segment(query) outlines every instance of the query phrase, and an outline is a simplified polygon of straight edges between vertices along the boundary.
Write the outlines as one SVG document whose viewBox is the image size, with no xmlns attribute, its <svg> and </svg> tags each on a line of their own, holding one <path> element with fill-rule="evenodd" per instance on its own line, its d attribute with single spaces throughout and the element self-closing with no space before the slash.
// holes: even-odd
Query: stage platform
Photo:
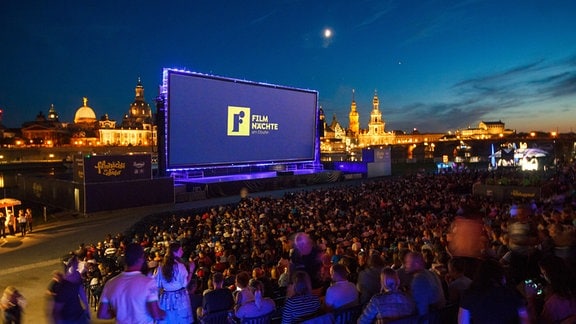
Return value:
<svg viewBox="0 0 576 324">
<path fill-rule="evenodd" d="M 181 188 L 176 190 L 177 200 L 195 200 L 239 195 L 241 190 L 245 188 L 250 192 L 256 192 L 305 187 L 305 186 L 336 182 L 342 180 L 342 175 L 340 171 L 326 170 L 299 169 L 291 171 L 273 171 L 205 177 L 200 176 L 196 177 L 178 178 L 174 178 L 175 188 Z"/>
</svg>

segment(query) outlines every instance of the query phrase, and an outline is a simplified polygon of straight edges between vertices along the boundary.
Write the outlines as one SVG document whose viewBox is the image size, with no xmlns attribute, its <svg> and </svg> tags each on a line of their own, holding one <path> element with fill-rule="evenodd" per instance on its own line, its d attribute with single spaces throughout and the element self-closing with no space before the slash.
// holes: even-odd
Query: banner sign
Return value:
<svg viewBox="0 0 576 324">
<path fill-rule="evenodd" d="M 111 182 L 152 179 L 152 166 L 151 155 L 147 154 L 139 154 L 137 155 L 122 155 L 90 156 L 76 157 L 74 175 L 75 181 L 88 183 Z"/>
</svg>

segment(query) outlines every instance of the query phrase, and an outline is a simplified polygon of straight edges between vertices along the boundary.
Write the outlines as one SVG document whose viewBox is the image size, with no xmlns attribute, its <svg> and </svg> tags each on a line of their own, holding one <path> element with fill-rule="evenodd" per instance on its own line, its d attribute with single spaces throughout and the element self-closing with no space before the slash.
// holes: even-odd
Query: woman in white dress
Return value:
<svg viewBox="0 0 576 324">
<path fill-rule="evenodd" d="M 188 283 L 192 277 L 193 271 L 189 271 L 181 259 L 183 253 L 181 245 L 178 242 L 170 244 L 168 249 L 161 264 L 157 269 L 155 275 L 160 292 L 159 304 L 161 309 L 165 311 L 166 315 L 164 319 L 158 323 L 183 324 L 188 324 L 193 322 L 193 318 L 189 296 L 186 289 Z"/>
</svg>

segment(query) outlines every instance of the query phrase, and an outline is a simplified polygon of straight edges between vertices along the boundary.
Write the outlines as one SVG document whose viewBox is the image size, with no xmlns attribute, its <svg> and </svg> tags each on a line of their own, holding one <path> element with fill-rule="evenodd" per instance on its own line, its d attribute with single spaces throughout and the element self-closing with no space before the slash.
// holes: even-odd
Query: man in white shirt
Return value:
<svg viewBox="0 0 576 324">
<path fill-rule="evenodd" d="M 97 315 L 99 319 L 111 319 L 116 318 L 116 323 L 123 324 L 152 324 L 156 321 L 164 318 L 164 313 L 160 308 L 158 304 L 158 289 L 155 280 L 142 274 L 140 271 L 145 260 L 143 248 L 137 244 L 131 243 L 126 247 L 125 260 L 126 266 L 125 271 L 113 278 L 105 284 L 102 292 Z"/>
</svg>

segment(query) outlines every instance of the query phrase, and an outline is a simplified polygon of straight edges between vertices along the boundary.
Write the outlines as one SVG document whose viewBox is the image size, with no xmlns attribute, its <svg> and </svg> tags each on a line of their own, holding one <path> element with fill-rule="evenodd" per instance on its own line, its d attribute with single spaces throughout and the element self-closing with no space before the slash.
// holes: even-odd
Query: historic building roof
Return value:
<svg viewBox="0 0 576 324">
<path fill-rule="evenodd" d="M 79 107 L 76 112 L 75 115 L 74 119 L 74 123 L 92 123 L 96 122 L 96 115 L 94 111 L 91 107 L 87 106 L 88 99 L 85 96 L 83 99 L 83 106 Z"/>
</svg>

